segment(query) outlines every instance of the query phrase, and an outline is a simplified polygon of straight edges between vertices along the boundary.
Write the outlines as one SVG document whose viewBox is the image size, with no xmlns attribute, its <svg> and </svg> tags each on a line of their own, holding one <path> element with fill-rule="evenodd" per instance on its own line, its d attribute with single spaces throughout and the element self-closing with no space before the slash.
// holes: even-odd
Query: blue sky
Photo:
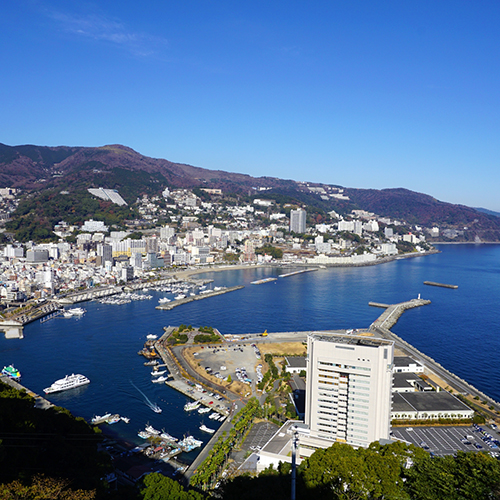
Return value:
<svg viewBox="0 0 500 500">
<path fill-rule="evenodd" d="M 91 146 L 121 143 L 145 155 L 207 168 L 365 188 L 403 187 L 432 195 L 441 200 L 500 211 L 500 33 L 500 3 L 496 1 L 304 1 L 286 0 L 242 2 L 219 0 L 148 1 L 18 0 L 4 3 L 0 20 L 0 79 L 0 142 L 11 145 L 21 144 Z"/>
</svg>

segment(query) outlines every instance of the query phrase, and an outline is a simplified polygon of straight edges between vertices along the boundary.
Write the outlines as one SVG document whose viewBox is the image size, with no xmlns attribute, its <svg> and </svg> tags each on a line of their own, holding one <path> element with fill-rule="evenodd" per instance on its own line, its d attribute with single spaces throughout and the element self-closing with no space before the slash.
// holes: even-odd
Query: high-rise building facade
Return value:
<svg viewBox="0 0 500 500">
<path fill-rule="evenodd" d="M 290 215 L 290 232 L 301 233 L 299 234 L 305 233 L 306 229 L 306 211 L 302 209 L 295 210 L 291 210 Z"/>
<path fill-rule="evenodd" d="M 394 346 L 393 341 L 345 334 L 311 334 L 308 339 L 307 375 L 305 424 L 310 428 L 310 437 L 333 442 L 337 441 L 364 447 L 380 439 L 389 439 L 392 398 L 392 375 Z"/>
</svg>

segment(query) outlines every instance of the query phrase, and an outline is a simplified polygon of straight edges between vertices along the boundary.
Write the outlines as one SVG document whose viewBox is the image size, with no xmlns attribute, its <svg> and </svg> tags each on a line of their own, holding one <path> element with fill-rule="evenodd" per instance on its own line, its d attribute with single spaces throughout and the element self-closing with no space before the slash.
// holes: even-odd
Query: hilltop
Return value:
<svg viewBox="0 0 500 500">
<path fill-rule="evenodd" d="M 133 204 L 141 195 L 159 195 L 164 188 L 201 188 L 220 189 L 224 194 L 239 197 L 252 197 L 283 200 L 312 207 L 321 212 L 335 211 L 345 216 L 355 209 L 376 213 L 380 216 L 426 227 L 438 226 L 459 231 L 455 240 L 470 241 L 500 241 L 500 217 L 469 207 L 442 202 L 428 195 L 401 188 L 380 190 L 348 188 L 336 185 L 301 182 L 270 177 L 254 177 L 244 174 L 207 169 L 145 156 L 124 145 L 108 145 L 100 147 L 71 147 L 65 146 L 51 147 L 30 145 L 12 146 L 0 144 L 0 187 L 10 187 L 20 189 L 32 197 L 54 196 L 62 191 L 92 198 L 85 193 L 88 188 L 97 187 L 116 189 L 129 204 Z M 109 209 L 103 203 L 99 203 L 99 210 Z"/>
</svg>

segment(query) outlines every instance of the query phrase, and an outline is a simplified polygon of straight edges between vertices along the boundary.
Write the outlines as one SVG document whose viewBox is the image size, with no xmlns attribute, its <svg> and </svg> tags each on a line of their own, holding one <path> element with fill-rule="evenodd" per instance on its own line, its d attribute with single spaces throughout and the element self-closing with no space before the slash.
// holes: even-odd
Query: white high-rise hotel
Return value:
<svg viewBox="0 0 500 500">
<path fill-rule="evenodd" d="M 317 446 L 321 446 L 320 441 L 340 441 L 356 446 L 366 447 L 372 442 L 382 439 L 389 439 L 392 396 L 392 370 L 394 350 L 394 342 L 381 339 L 343 334 L 311 334 L 308 338 L 308 344 L 305 424 L 309 427 L 311 446 L 317 440 Z"/>
<path fill-rule="evenodd" d="M 299 208 L 299 209 L 295 210 L 291 210 L 290 215 L 290 232 L 301 233 L 299 234 L 305 233 L 306 229 L 306 216 L 307 214 L 305 210 Z"/>
</svg>

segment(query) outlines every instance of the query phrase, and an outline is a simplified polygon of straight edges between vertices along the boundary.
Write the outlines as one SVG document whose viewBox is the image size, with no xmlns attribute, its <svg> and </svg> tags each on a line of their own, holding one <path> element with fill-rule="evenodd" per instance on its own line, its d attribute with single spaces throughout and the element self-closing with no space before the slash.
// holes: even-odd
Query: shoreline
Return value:
<svg viewBox="0 0 500 500">
<path fill-rule="evenodd" d="M 410 258 L 422 257 L 441 253 L 438 249 L 424 252 L 416 252 L 392 256 L 384 257 L 376 261 L 356 264 L 317 264 L 301 262 L 293 263 L 284 263 L 276 262 L 261 264 L 241 264 L 217 266 L 204 268 L 183 270 L 174 272 L 173 277 L 177 279 L 185 279 L 195 275 L 206 273 L 236 270 L 253 269 L 271 267 L 269 268 L 306 267 L 315 266 L 319 269 L 357 267 L 364 267 L 384 264 L 392 261 Z"/>
</svg>

